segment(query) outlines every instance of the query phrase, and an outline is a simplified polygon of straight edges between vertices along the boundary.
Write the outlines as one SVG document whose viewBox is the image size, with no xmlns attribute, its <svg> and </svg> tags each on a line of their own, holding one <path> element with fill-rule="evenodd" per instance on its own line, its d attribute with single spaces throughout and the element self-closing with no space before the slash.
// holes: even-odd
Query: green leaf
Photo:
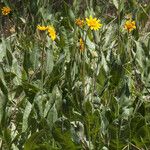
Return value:
<svg viewBox="0 0 150 150">
<path fill-rule="evenodd" d="M 91 102 L 89 100 L 85 102 L 84 107 L 86 114 L 92 114 L 93 111 L 92 108 L 93 110 Z"/>
<path fill-rule="evenodd" d="M 52 127 L 54 122 L 57 120 L 58 116 L 57 110 L 56 109 L 54 104 L 53 106 L 49 111 L 47 117 L 47 122 L 49 123 L 50 129 Z"/>
<path fill-rule="evenodd" d="M 102 59 L 101 60 L 101 64 L 102 64 L 105 71 L 107 73 L 109 70 L 105 57 L 103 52 L 101 50 L 101 55 Z"/>
<path fill-rule="evenodd" d="M 70 10 L 69 8 L 68 13 L 68 14 L 72 22 L 73 21 L 74 23 L 75 19 L 75 16 L 71 8 Z"/>
<path fill-rule="evenodd" d="M 67 150 L 78 150 L 81 148 L 78 148 L 78 145 L 77 147 L 73 141 L 72 141 L 70 129 L 71 128 L 70 123 L 68 120 L 62 120 L 64 121 L 59 120 L 57 121 L 56 121 L 53 127 L 52 132 L 53 136 L 56 142 L 57 141 L 62 147 L 62 149 Z"/>
<path fill-rule="evenodd" d="M 1 91 L 5 94 L 4 95 L 8 97 L 8 89 L 4 83 L 6 82 L 2 81 L 1 77 L 0 79 L 0 87 Z"/>
<path fill-rule="evenodd" d="M 5 125 L 5 120 L 4 122 L 5 115 L 8 114 L 4 111 L 6 111 L 6 105 L 8 101 L 8 100 L 7 96 L 3 94 L 0 92 L 0 125 L 1 123 L 4 127 Z"/>
<path fill-rule="evenodd" d="M 4 131 L 4 138 L 6 143 L 9 148 L 11 144 L 11 130 L 7 128 L 5 128 Z"/>
<path fill-rule="evenodd" d="M 40 140 L 41 142 L 41 138 L 44 136 L 45 132 L 46 131 L 42 130 L 38 132 L 32 134 L 28 140 L 27 138 L 27 142 L 26 140 L 24 147 L 24 150 L 36 150 L 36 149 L 38 146 L 39 141 L 40 143 L 41 144 Z"/>
<path fill-rule="evenodd" d="M 32 109 L 32 104 L 29 102 L 27 102 L 23 115 L 22 128 L 22 132 L 25 132 L 27 130 L 28 126 L 28 119 Z"/>
<path fill-rule="evenodd" d="M 24 52 L 24 56 L 23 65 L 24 69 L 28 75 L 28 71 L 31 66 L 30 55 L 31 54 L 27 51 Z"/>
<path fill-rule="evenodd" d="M 11 52 L 7 49 L 6 48 L 6 53 L 9 66 L 12 66 L 13 57 Z"/>
<path fill-rule="evenodd" d="M 119 7 L 119 1 L 117 0 L 113 0 L 113 3 L 118 10 Z"/>
<path fill-rule="evenodd" d="M 24 90 L 27 97 L 28 97 L 30 102 L 32 103 L 35 96 L 40 90 L 37 86 L 36 88 L 36 86 L 24 81 L 23 83 L 22 81 L 22 86 Z"/>
<path fill-rule="evenodd" d="M 39 46 L 37 42 L 35 42 L 33 49 L 31 53 L 31 59 L 32 57 L 31 61 L 33 65 L 33 69 L 36 70 L 37 69 L 39 65 L 39 60 L 38 62 L 40 55 L 40 51 Z"/>
<path fill-rule="evenodd" d="M 0 62 L 2 62 L 3 58 L 6 54 L 6 46 L 4 42 L 0 43 Z"/>
<path fill-rule="evenodd" d="M 46 66 L 46 70 L 48 73 L 49 74 L 52 72 L 54 64 L 53 58 L 53 54 L 51 50 L 47 50 L 47 55 Z"/>
<path fill-rule="evenodd" d="M 141 68 L 143 67 L 143 57 L 144 55 L 142 46 L 140 42 L 139 41 L 135 41 L 136 47 L 137 48 L 136 51 L 136 59 Z"/>
</svg>

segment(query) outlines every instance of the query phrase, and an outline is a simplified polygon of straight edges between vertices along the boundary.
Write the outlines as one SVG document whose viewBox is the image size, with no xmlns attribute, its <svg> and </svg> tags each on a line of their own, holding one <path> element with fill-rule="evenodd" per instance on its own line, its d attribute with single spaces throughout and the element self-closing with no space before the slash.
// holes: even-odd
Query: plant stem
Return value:
<svg viewBox="0 0 150 150">
<path fill-rule="evenodd" d="M 43 96 L 44 84 L 44 55 L 45 49 L 44 45 L 45 45 L 43 41 L 42 53 L 41 56 L 42 54 L 41 63 L 41 76 L 42 90 L 42 98 L 43 100 Z"/>
</svg>

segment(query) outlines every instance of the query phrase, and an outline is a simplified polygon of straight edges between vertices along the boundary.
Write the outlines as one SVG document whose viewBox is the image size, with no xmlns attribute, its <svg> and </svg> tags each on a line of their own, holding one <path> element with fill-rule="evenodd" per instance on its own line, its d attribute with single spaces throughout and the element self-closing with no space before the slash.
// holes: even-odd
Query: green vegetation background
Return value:
<svg viewBox="0 0 150 150">
<path fill-rule="evenodd" d="M 60 0 L 1 0 L 0 7 L 9 6 L 12 10 L 10 14 L 6 16 L 0 15 L 0 100 L 0 149 L 3 150 L 101 150 L 150 150 L 150 5 L 149 0 L 86 0 L 74 0 L 70 1 Z M 85 18 L 91 15 L 100 19 L 104 27 L 97 31 L 84 30 L 78 27 L 75 23 L 75 18 Z M 36 28 L 38 24 L 42 25 L 54 25 L 57 33 L 57 38 L 54 42 L 45 34 L 40 34 Z M 137 29 L 128 34 L 124 29 L 124 23 L 128 18 L 130 13 L 136 23 Z M 86 38 L 84 56 L 80 53 L 79 46 L 79 37 Z"/>
</svg>

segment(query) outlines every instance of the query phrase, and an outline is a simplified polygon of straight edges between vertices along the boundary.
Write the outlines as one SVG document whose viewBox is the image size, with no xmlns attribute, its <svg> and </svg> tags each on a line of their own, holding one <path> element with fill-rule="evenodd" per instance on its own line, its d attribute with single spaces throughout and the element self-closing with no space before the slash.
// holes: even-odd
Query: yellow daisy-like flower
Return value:
<svg viewBox="0 0 150 150">
<path fill-rule="evenodd" d="M 49 26 L 48 25 L 47 30 L 49 34 L 49 35 L 53 41 L 56 39 L 56 32 L 54 27 L 53 26 Z"/>
<path fill-rule="evenodd" d="M 48 27 L 44 26 L 37 25 L 37 29 L 41 31 L 46 31 L 48 29 L 46 28 Z"/>
<path fill-rule="evenodd" d="M 0 10 L 2 10 L 2 15 L 6 16 L 7 15 L 11 12 L 11 11 L 10 7 L 5 7 L 7 6 L 4 7 Z"/>
<path fill-rule="evenodd" d="M 131 20 L 127 20 L 125 23 L 124 27 L 127 31 L 128 29 L 128 32 L 130 32 L 135 29 L 136 29 L 135 21 L 133 21 L 130 19 Z"/>
<path fill-rule="evenodd" d="M 97 30 L 101 28 L 102 26 L 102 24 L 101 24 L 99 19 L 95 18 L 94 19 L 91 15 L 89 18 L 86 18 L 86 22 L 88 26 L 89 26 L 91 30 Z"/>
<path fill-rule="evenodd" d="M 82 37 L 81 39 L 80 37 L 79 42 L 80 52 L 83 52 L 85 47 Z"/>
<path fill-rule="evenodd" d="M 76 25 L 77 25 L 82 28 L 84 25 L 84 20 L 79 18 L 75 20 Z"/>
</svg>

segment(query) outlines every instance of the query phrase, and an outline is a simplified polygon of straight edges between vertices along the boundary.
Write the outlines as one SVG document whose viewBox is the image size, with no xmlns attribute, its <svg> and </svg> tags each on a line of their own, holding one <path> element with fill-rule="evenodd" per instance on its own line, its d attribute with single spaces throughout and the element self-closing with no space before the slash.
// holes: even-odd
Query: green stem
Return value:
<svg viewBox="0 0 150 150">
<path fill-rule="evenodd" d="M 118 40 L 119 38 L 118 43 L 119 41 L 118 45 L 119 43 L 118 47 L 120 52 L 121 48 L 121 39 L 120 26 L 121 23 L 119 22 L 121 21 L 120 14 L 120 7 L 121 3 L 120 0 L 119 0 L 118 5 L 119 3 L 118 7 L 119 5 L 118 9 L 118 13 L 117 11 L 118 15 Z M 119 149 L 119 133 L 120 127 L 118 126 L 116 135 L 117 141 L 117 150 Z M 119 116 L 119 111 L 120 107 L 118 103 L 117 116 L 118 118 Z"/>
<path fill-rule="evenodd" d="M 42 52 L 41 65 L 41 76 L 42 90 L 42 98 L 43 100 L 43 96 L 44 84 L 44 52 L 45 50 L 44 45 L 44 41 L 43 43 Z"/>
</svg>

